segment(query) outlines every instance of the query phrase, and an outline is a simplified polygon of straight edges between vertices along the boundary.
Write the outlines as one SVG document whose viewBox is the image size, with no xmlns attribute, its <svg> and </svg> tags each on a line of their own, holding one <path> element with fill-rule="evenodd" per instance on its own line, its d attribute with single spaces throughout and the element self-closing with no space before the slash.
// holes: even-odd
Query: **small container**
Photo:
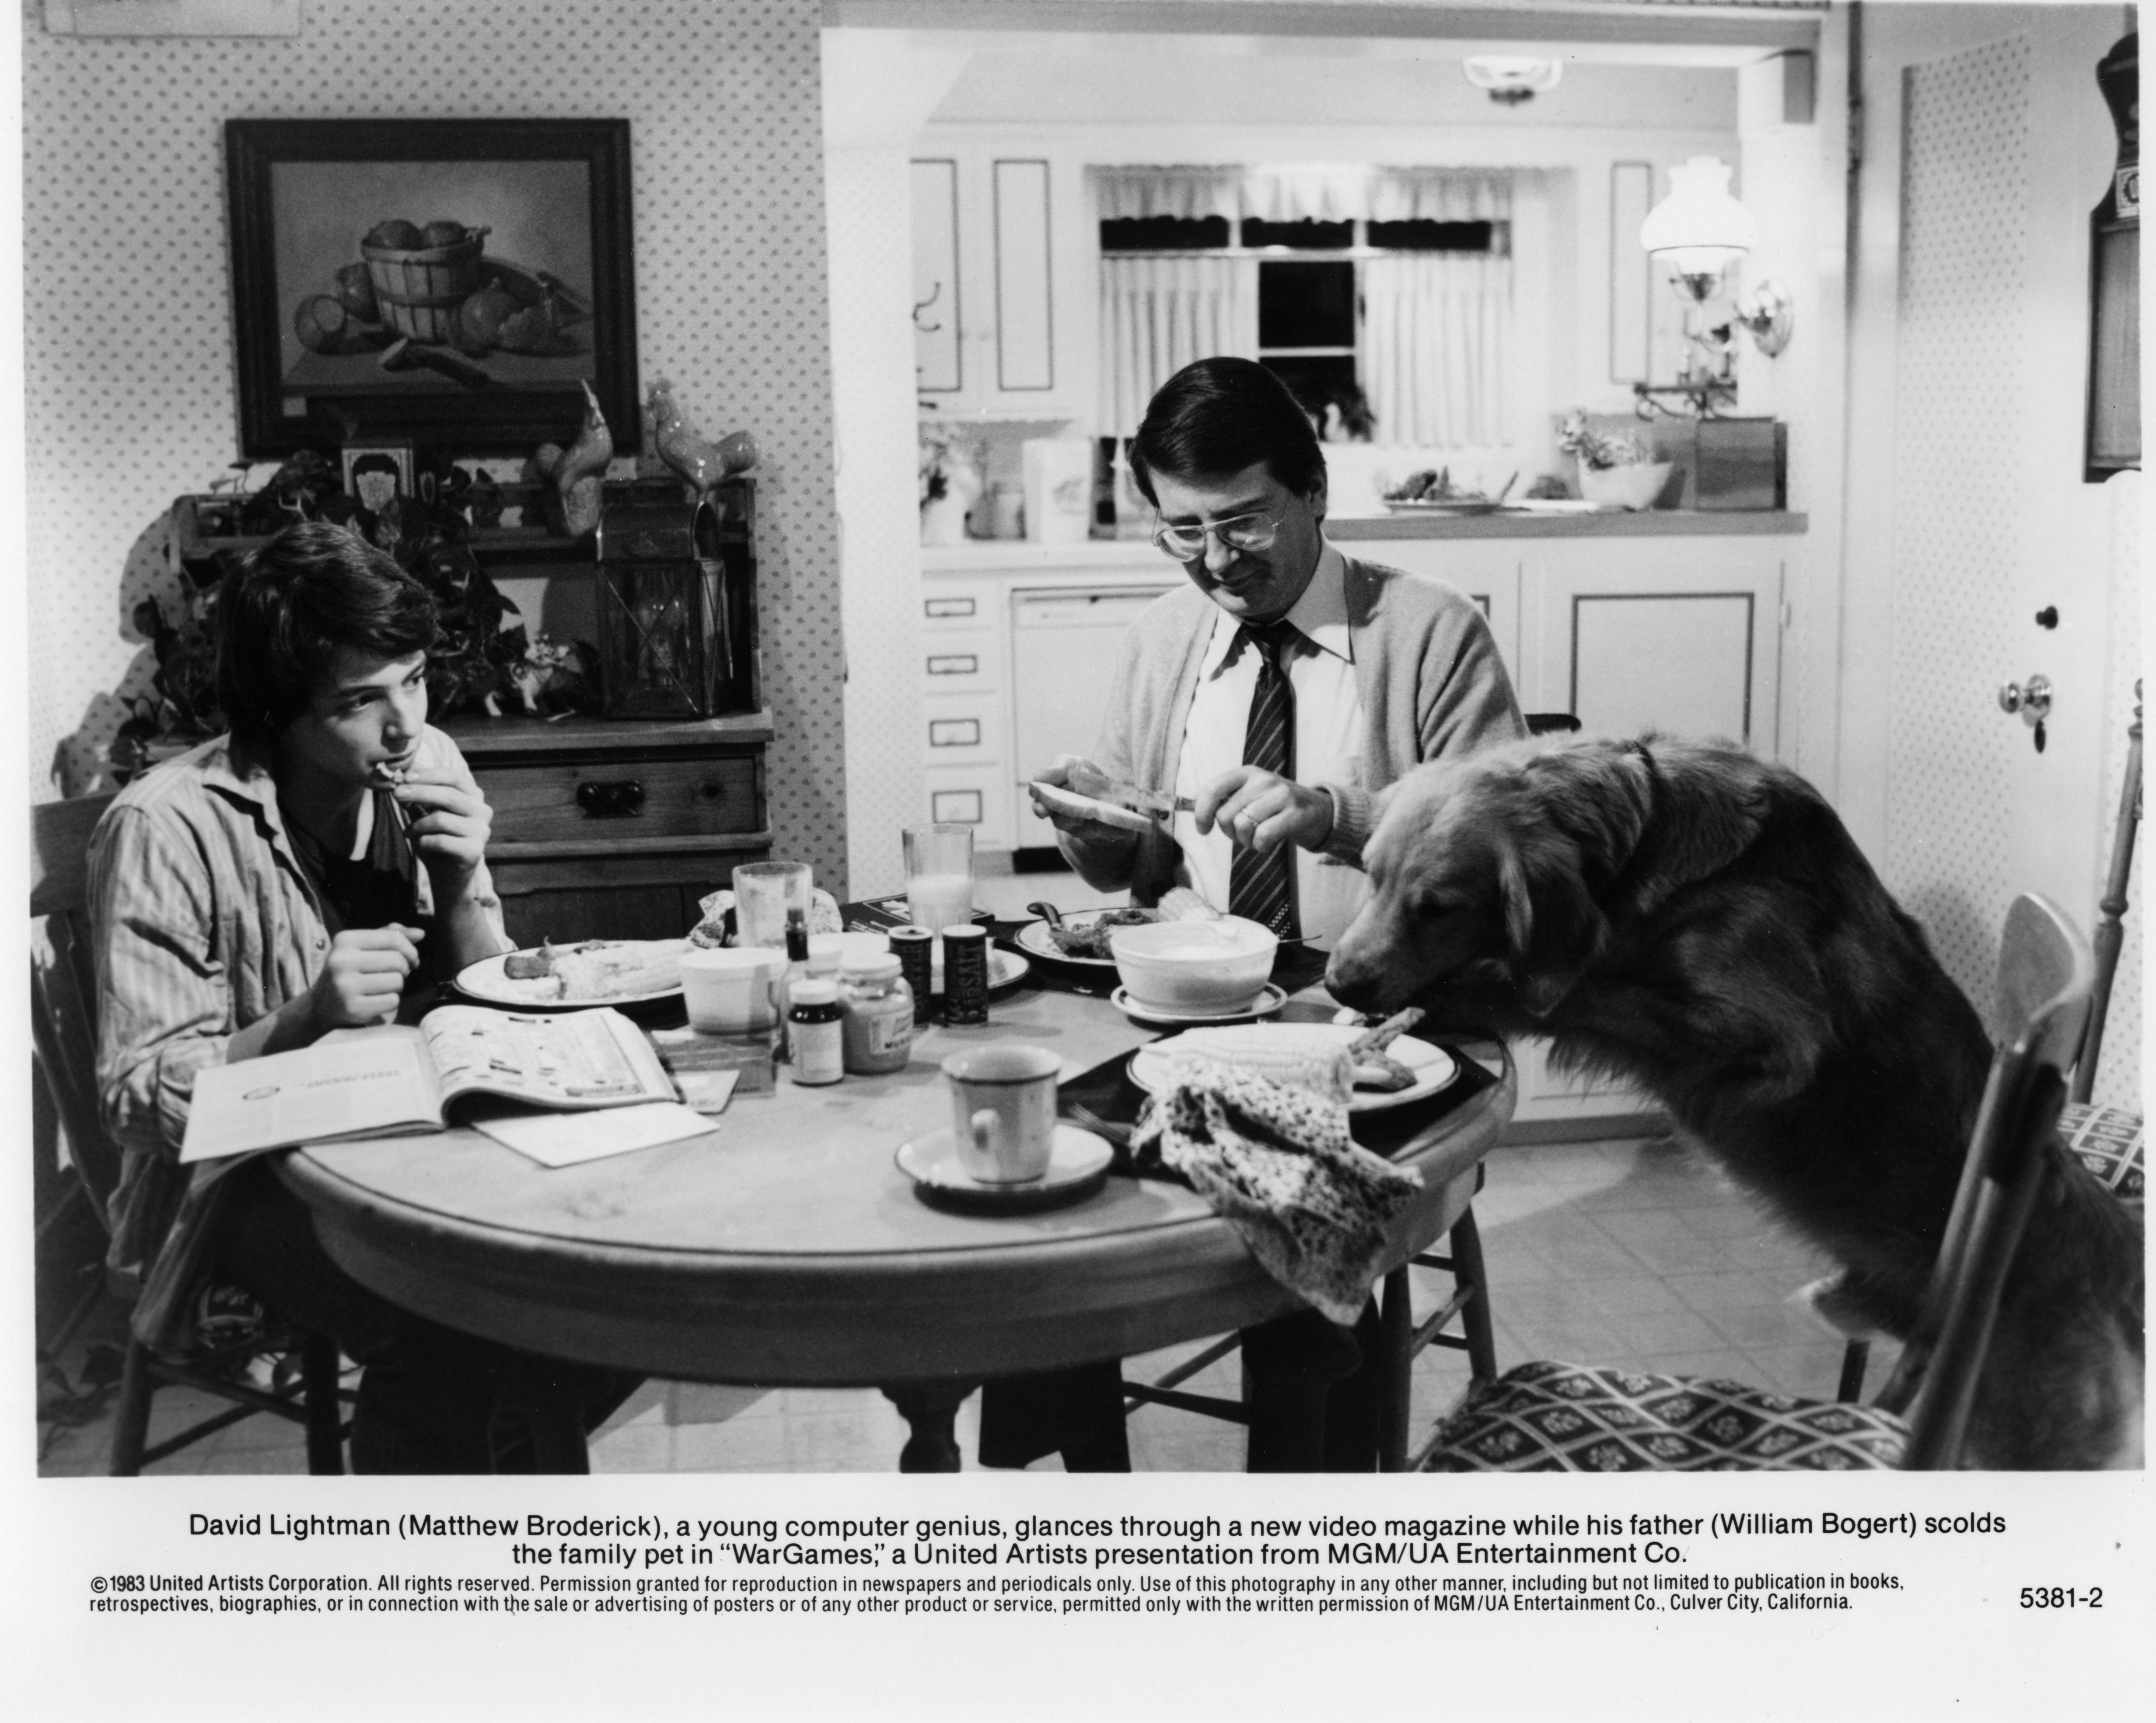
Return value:
<svg viewBox="0 0 2156 1723">
<path fill-rule="evenodd" d="M 808 936 L 808 974 L 814 979 L 839 979 L 845 955 L 844 934 L 813 934 Z"/>
<path fill-rule="evenodd" d="M 892 928 L 888 936 L 891 952 L 899 958 L 906 981 L 912 994 L 913 1022 L 917 1026 L 929 1021 L 932 1001 L 934 935 L 930 931 L 913 926 Z"/>
<path fill-rule="evenodd" d="M 988 1023 L 988 931 L 974 923 L 947 926 L 942 934 L 944 948 L 944 1022 L 952 1025 L 978 1025 Z"/>
<path fill-rule="evenodd" d="M 829 980 L 804 978 L 792 985 L 789 1021 L 793 1081 L 798 1085 L 818 1086 L 840 1082 L 844 1073 L 843 1013 L 838 999 L 838 983 Z"/>
<path fill-rule="evenodd" d="M 842 971 L 841 1002 L 844 1012 L 844 1067 L 849 1074 L 885 1074 L 904 1069 L 909 1059 L 914 1029 L 914 1001 L 899 958 L 887 955 L 848 965 Z"/>
</svg>

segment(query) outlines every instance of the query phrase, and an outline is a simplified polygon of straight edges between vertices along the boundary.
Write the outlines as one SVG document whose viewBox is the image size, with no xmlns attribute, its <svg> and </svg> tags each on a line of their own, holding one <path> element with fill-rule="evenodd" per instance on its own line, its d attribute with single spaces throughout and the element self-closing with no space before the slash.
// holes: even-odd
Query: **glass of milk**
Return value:
<svg viewBox="0 0 2156 1723">
<path fill-rule="evenodd" d="M 964 923 L 973 913 L 973 826 L 960 824 L 933 824 L 904 828 L 903 835 L 909 915 L 913 924 L 939 936 L 945 926 Z"/>
</svg>

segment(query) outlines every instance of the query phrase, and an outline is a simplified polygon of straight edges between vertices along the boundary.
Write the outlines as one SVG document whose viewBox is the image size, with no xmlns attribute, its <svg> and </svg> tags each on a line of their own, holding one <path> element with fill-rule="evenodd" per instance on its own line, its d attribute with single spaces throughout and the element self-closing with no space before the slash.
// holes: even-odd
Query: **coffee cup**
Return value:
<svg viewBox="0 0 2156 1723">
<path fill-rule="evenodd" d="M 1048 1170 L 1053 1145 L 1060 1057 L 1044 1048 L 995 1044 L 963 1049 L 947 1057 L 941 1065 L 952 1089 L 953 1139 L 961 1167 L 972 1177 L 986 1184 L 1017 1184 L 1041 1178 Z"/>
</svg>

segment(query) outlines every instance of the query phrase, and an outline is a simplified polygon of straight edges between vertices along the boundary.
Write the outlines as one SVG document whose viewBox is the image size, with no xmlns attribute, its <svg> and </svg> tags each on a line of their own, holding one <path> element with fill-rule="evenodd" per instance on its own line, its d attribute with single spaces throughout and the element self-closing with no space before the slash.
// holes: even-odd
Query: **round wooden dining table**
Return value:
<svg viewBox="0 0 2156 1723">
<path fill-rule="evenodd" d="M 1182 1184 L 1117 1176 L 1072 1206 L 1020 1215 L 954 1213 L 924 1203 L 893 1157 L 901 1143 L 951 1118 L 940 1060 L 960 1047 L 995 1041 L 1040 1044 L 1062 1057 L 1066 1078 L 1156 1038 L 1101 999 L 1025 987 L 995 1003 L 985 1028 L 924 1027 L 904 1071 L 817 1089 L 794 1085 L 782 1065 L 775 1094 L 737 1095 L 708 1134 L 629 1154 L 550 1169 L 470 1129 L 305 1146 L 284 1157 L 281 1176 L 310 1208 L 323 1244 L 347 1273 L 396 1304 L 442 1323 L 526 1350 L 649 1376 L 762 1387 L 875 1387 L 885 1390 L 912 1425 L 902 1469 L 956 1469 L 951 1419 L 965 1393 L 987 1378 L 1115 1358 L 1246 1327 L 1304 1307 L 1260 1267 L 1232 1226 Z M 1396 1266 L 1450 1228 L 1472 1197 L 1481 1162 L 1512 1112 L 1512 1064 L 1494 1042 L 1471 1049 L 1497 1077 L 1399 1151 L 1395 1161 L 1421 1172 L 1423 1191 L 1395 1222 L 1385 1266 Z M 1329 1019 L 1332 1002 L 1314 988 L 1286 1008 L 1290 1018 Z"/>
</svg>

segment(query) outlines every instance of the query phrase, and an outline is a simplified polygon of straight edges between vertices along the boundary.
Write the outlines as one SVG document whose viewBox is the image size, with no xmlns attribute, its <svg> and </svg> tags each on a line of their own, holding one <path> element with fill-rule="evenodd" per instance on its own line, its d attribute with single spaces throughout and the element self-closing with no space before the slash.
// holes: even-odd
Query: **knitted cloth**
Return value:
<svg viewBox="0 0 2156 1723">
<path fill-rule="evenodd" d="M 1154 1156 L 1183 1176 L 1237 1231 L 1265 1270 L 1335 1322 L 1351 1326 L 1358 1319 L 1378 1276 L 1391 1223 L 1422 1187 L 1419 1172 L 1399 1167 L 1351 1141 L 1346 1103 L 1210 1059 L 1186 1056 L 1173 1060 L 1173 1086 L 1152 1100 L 1135 1131 L 1130 1147 L 1141 1163 Z"/>
</svg>

